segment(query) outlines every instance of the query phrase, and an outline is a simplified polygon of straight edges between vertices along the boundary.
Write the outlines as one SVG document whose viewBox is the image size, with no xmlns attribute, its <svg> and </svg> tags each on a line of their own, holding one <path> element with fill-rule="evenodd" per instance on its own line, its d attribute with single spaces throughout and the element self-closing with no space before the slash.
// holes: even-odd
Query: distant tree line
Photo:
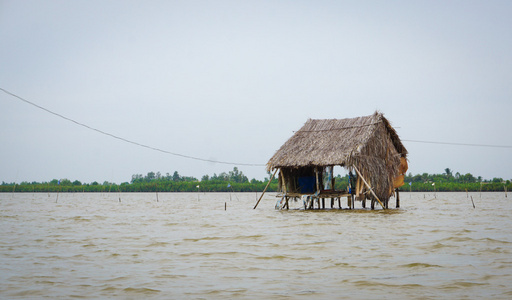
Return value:
<svg viewBox="0 0 512 300">
<path fill-rule="evenodd" d="M 9 183 L 3 182 L 0 186 L 0 192 L 262 192 L 270 179 L 270 174 L 262 181 L 254 179 L 250 180 L 235 166 L 231 172 L 202 176 L 200 181 L 194 177 L 180 175 L 177 171 L 163 175 L 159 172 L 149 172 L 145 175 L 139 174 L 132 175 L 131 181 L 118 184 L 106 181 L 101 184 L 95 181 L 91 183 L 83 183 L 77 180 L 73 181 L 66 179 L 54 179 L 48 182 L 33 182 Z M 400 189 L 404 191 L 422 192 L 429 191 L 503 191 L 506 187 L 508 191 L 512 190 L 512 185 L 509 179 L 505 181 L 501 178 L 494 178 L 490 180 L 485 180 L 481 176 L 475 177 L 471 173 L 464 174 L 454 173 L 447 167 L 444 173 L 438 174 L 430 174 L 426 173 L 414 175 L 410 173 L 404 177 L 405 184 Z M 335 189 L 344 190 L 348 185 L 348 175 L 343 176 L 339 175 L 336 178 Z M 270 184 L 267 191 L 274 192 L 278 190 L 278 181 L 275 177 Z"/>
<path fill-rule="evenodd" d="M 76 180 L 72 182 L 67 179 L 63 179 L 59 180 L 55 179 L 49 182 L 21 182 L 20 184 L 3 182 L 0 186 L 0 192 L 259 192 L 263 191 L 269 180 L 270 176 L 262 181 L 254 179 L 250 180 L 235 166 L 232 171 L 211 175 L 204 175 L 200 182 L 196 177 L 182 176 L 176 170 L 173 174 L 167 173 L 163 175 L 159 172 L 149 172 L 145 175 L 139 174 L 132 175 L 131 181 L 118 184 L 106 181 L 101 184 L 95 181 L 89 184 Z M 278 186 L 278 182 L 275 177 L 268 187 L 267 191 L 277 191 Z"/>
<path fill-rule="evenodd" d="M 481 176 L 475 177 L 470 173 L 462 174 L 458 172 L 454 173 L 450 168 L 446 168 L 444 173 L 438 174 L 428 174 L 426 173 L 414 175 L 410 173 L 404 178 L 405 185 L 401 187 L 401 190 L 420 191 L 491 191 L 504 191 L 505 187 L 509 192 L 512 188 L 511 181 L 500 178 L 494 178 L 490 180 L 483 179 Z"/>
</svg>

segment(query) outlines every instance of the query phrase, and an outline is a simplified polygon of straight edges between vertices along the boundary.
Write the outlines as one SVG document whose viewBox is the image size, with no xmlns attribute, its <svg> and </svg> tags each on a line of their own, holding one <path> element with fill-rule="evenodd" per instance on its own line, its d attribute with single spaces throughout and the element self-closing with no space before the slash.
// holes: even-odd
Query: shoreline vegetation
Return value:
<svg viewBox="0 0 512 300">
<path fill-rule="evenodd" d="M 131 181 L 118 184 L 106 181 L 102 183 L 95 182 L 89 183 L 83 183 L 77 180 L 73 181 L 66 179 L 54 179 L 48 182 L 33 182 L 9 183 L 3 182 L 0 186 L 0 192 L 6 193 L 23 192 L 105 192 L 263 192 L 271 176 L 270 174 L 263 181 L 255 179 L 250 180 L 235 166 L 232 171 L 212 175 L 214 176 L 204 175 L 199 181 L 196 177 L 182 176 L 176 171 L 171 175 L 167 172 L 164 176 L 159 172 L 150 172 L 146 175 L 138 174 L 132 175 Z M 404 179 L 405 184 L 400 189 L 401 191 L 420 192 L 443 192 L 508 191 L 512 190 L 512 184 L 510 180 L 503 180 L 502 178 L 484 179 L 480 176 L 476 177 L 469 173 L 465 174 L 454 173 L 447 167 L 443 174 L 429 174 L 425 173 L 414 175 L 410 173 Z M 348 182 L 348 175 L 343 176 L 337 175 L 335 188 L 341 190 L 346 189 Z M 278 188 L 278 179 L 273 179 L 268 188 L 267 192 L 276 192 Z"/>
</svg>

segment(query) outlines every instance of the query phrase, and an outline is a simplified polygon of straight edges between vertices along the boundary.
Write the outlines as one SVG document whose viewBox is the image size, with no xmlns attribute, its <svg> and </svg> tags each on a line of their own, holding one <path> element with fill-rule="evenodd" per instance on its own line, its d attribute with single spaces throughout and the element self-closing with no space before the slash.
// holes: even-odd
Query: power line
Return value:
<svg viewBox="0 0 512 300">
<path fill-rule="evenodd" d="M 176 153 L 169 151 L 146 145 L 121 137 L 115 135 L 90 126 L 67 117 L 43 107 L 25 99 L 4 89 L 0 87 L 3 92 L 24 102 L 33 106 L 56 116 L 63 119 L 104 135 L 138 146 L 145 148 L 163 153 L 185 158 L 195 160 L 223 164 L 232 165 L 255 166 L 266 166 L 263 164 L 240 163 L 221 161 L 201 158 L 182 154 Z"/>
<path fill-rule="evenodd" d="M 0 90 L 7 94 L 33 106 L 56 116 L 80 126 L 84 127 L 88 129 L 119 140 L 138 146 L 163 153 L 185 158 L 200 161 L 232 165 L 255 166 L 265 166 L 265 164 L 238 163 L 232 162 L 221 161 L 196 157 L 177 153 L 142 144 L 137 142 L 126 139 L 79 122 L 75 120 L 62 115 L 36 104 L 23 98 L 4 89 L 0 87 Z M 512 148 L 512 146 L 502 145 L 477 144 L 461 143 L 443 142 L 431 141 L 411 140 L 403 139 L 400 141 L 407 142 L 423 143 L 434 144 L 447 145 L 464 146 L 481 147 L 504 148 Z"/>
<path fill-rule="evenodd" d="M 500 145 L 479 144 L 477 144 L 459 143 L 445 142 L 427 141 L 413 140 L 407 140 L 403 139 L 400 141 L 405 142 L 410 142 L 423 143 L 436 144 L 449 145 L 464 146 L 483 147 L 503 148 L 512 148 L 512 146 Z"/>
</svg>

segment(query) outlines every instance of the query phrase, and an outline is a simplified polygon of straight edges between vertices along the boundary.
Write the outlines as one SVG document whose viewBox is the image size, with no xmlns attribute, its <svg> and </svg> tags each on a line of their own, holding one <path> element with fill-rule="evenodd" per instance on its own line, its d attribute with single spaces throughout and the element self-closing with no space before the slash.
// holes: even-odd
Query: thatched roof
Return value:
<svg viewBox="0 0 512 300">
<path fill-rule="evenodd" d="M 397 174 L 401 156 L 406 157 L 407 151 L 401 142 L 397 134 L 383 114 L 376 112 L 372 115 L 362 117 L 343 119 L 309 119 L 302 128 L 293 135 L 274 155 L 267 164 L 267 169 L 272 170 L 278 168 L 296 168 L 310 166 L 324 166 L 339 165 L 350 169 L 354 165 L 363 173 L 366 178 L 373 182 L 374 187 L 379 186 L 383 193 L 390 185 Z"/>
</svg>

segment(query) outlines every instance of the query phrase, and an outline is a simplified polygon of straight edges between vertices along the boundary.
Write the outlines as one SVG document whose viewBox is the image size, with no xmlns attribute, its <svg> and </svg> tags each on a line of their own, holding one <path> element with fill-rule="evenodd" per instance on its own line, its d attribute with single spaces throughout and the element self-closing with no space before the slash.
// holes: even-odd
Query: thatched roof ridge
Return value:
<svg viewBox="0 0 512 300">
<path fill-rule="evenodd" d="M 300 130 L 295 133 L 274 155 L 267 164 L 267 170 L 283 167 L 296 167 L 311 166 L 346 165 L 353 161 L 358 155 L 366 155 L 362 148 L 368 148 L 370 142 L 379 142 L 374 138 L 386 134 L 389 136 L 393 145 L 397 152 L 405 156 L 407 151 L 401 142 L 396 132 L 382 113 L 376 112 L 370 116 L 342 119 L 309 119 Z"/>
</svg>

